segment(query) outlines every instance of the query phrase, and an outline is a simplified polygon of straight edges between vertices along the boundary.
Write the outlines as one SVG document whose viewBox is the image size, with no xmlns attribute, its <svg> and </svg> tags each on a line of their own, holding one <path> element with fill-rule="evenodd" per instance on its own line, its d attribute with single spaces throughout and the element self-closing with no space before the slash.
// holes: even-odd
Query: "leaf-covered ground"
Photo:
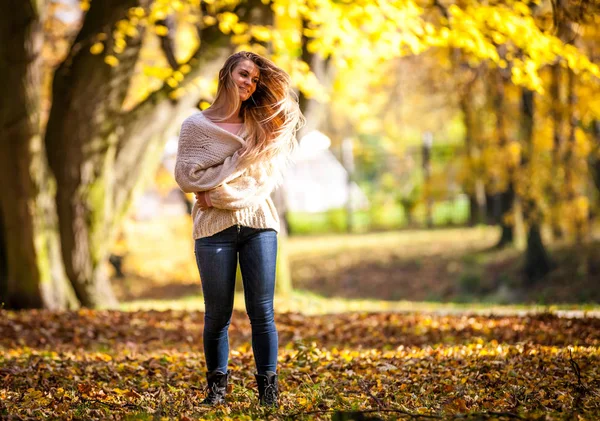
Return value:
<svg viewBox="0 0 600 421">
<path fill-rule="evenodd" d="M 515 316 L 447 315 L 420 313 L 352 313 L 309 317 L 292 313 L 279 314 L 281 409 L 272 412 L 257 408 L 249 323 L 244 312 L 235 312 L 230 331 L 232 384 L 227 407 L 201 408 L 204 382 L 204 363 L 201 333 L 204 315 L 198 311 L 132 312 L 82 310 L 77 312 L 24 311 L 18 312 L 0 311 L 0 419 L 58 418 L 63 419 L 332 419 L 351 419 L 334 413 L 338 411 L 367 411 L 363 419 L 494 419 L 600 419 L 600 318 L 561 318 L 551 314 Z"/>
</svg>

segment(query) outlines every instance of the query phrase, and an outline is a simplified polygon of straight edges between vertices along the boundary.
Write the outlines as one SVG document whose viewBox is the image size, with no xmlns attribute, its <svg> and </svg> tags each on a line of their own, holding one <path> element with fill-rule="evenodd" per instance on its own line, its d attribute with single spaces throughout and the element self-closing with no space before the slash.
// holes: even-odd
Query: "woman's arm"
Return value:
<svg viewBox="0 0 600 421">
<path fill-rule="evenodd" d="M 219 209 L 238 210 L 254 206 L 259 204 L 268 198 L 275 187 L 276 183 L 276 178 L 268 173 L 265 167 L 258 168 L 253 167 L 241 175 L 215 188 L 204 192 L 204 199 L 208 205 Z"/>
<path fill-rule="evenodd" d="M 239 158 L 238 151 L 231 156 L 226 158 L 223 163 L 202 169 L 197 163 L 190 162 L 179 158 L 176 159 L 175 170 L 175 179 L 182 191 L 189 193 L 209 190 L 226 181 L 240 176 L 241 170 L 234 170 L 232 173 L 232 168 L 235 168 Z"/>
<path fill-rule="evenodd" d="M 179 136 L 174 175 L 177 183 L 184 192 L 188 193 L 208 190 L 217 186 L 227 180 L 238 176 L 242 173 L 236 168 L 239 158 L 240 145 L 235 142 L 230 142 L 219 145 L 213 144 L 210 138 L 205 136 L 195 120 L 195 115 L 183 121 Z"/>
</svg>

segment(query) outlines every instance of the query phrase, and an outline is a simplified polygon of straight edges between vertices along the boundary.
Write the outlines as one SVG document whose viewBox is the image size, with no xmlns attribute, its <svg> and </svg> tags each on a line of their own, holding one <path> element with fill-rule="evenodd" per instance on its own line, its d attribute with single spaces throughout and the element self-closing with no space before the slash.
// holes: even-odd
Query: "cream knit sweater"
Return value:
<svg viewBox="0 0 600 421">
<path fill-rule="evenodd" d="M 275 179 L 269 175 L 265 165 L 255 164 L 245 168 L 238 168 L 239 150 L 246 142 L 247 132 L 243 129 L 239 136 L 231 133 L 215 124 L 200 112 L 188 117 L 181 125 L 175 169 L 175 179 L 181 189 L 187 193 L 206 191 L 212 207 L 201 209 L 195 201 L 192 211 L 194 239 L 210 236 L 234 225 L 241 225 L 256 228 L 271 228 L 279 232 L 280 226 L 279 217 L 270 195 L 275 186 Z"/>
</svg>

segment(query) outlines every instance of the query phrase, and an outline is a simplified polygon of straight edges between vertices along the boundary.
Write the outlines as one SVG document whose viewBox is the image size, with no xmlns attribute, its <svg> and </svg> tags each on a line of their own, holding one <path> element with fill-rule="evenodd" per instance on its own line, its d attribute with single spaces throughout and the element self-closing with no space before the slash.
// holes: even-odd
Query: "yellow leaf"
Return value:
<svg viewBox="0 0 600 421">
<path fill-rule="evenodd" d="M 141 7 L 135 7 L 129 9 L 129 15 L 131 16 L 135 16 L 139 18 L 143 17 L 145 16 L 145 12 L 143 8 Z"/>
<path fill-rule="evenodd" d="M 248 29 L 248 25 L 245 23 L 236 23 L 232 25 L 231 28 L 234 33 L 234 34 L 239 35 L 243 33 Z"/>
<path fill-rule="evenodd" d="M 110 66 L 112 67 L 116 67 L 119 63 L 119 61 L 116 57 L 112 55 L 109 55 L 105 57 L 104 62 Z"/>
<path fill-rule="evenodd" d="M 120 38 L 115 40 L 115 49 L 124 50 L 127 44 L 126 43 L 124 39 Z"/>
<path fill-rule="evenodd" d="M 132 26 L 127 27 L 126 32 L 125 30 L 126 35 L 130 37 L 134 37 L 139 35 L 139 32 L 136 27 L 132 25 Z"/>
<path fill-rule="evenodd" d="M 175 78 L 171 77 L 166 80 L 167 84 L 172 88 L 176 88 L 178 86 L 178 82 Z"/>
<path fill-rule="evenodd" d="M 91 54 L 96 55 L 97 55 L 103 52 L 104 50 L 104 45 L 102 42 L 98 42 L 93 45 L 92 46 L 90 49 Z"/>
<path fill-rule="evenodd" d="M 211 16 L 205 16 L 204 15 L 203 20 L 204 25 L 209 26 L 214 25 L 217 21 L 217 19 L 215 17 Z"/>
<path fill-rule="evenodd" d="M 168 35 L 169 31 L 167 27 L 163 25 L 157 25 L 155 28 L 155 33 L 160 36 L 164 36 Z"/>
<path fill-rule="evenodd" d="M 255 39 L 259 41 L 266 42 L 270 40 L 271 38 L 271 33 L 268 28 L 267 28 L 263 26 L 254 26 L 251 31 L 252 35 Z"/>
</svg>

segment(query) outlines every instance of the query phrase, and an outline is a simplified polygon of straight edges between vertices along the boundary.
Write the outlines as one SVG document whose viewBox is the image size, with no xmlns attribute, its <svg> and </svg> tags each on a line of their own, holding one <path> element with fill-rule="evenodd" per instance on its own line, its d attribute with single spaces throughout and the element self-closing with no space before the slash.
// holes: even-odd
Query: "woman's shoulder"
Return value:
<svg viewBox="0 0 600 421">
<path fill-rule="evenodd" d="M 206 118 L 201 111 L 193 114 L 184 119 L 183 123 L 182 121 L 182 126 L 187 125 L 202 125 L 204 121 L 205 122 Z"/>
</svg>

